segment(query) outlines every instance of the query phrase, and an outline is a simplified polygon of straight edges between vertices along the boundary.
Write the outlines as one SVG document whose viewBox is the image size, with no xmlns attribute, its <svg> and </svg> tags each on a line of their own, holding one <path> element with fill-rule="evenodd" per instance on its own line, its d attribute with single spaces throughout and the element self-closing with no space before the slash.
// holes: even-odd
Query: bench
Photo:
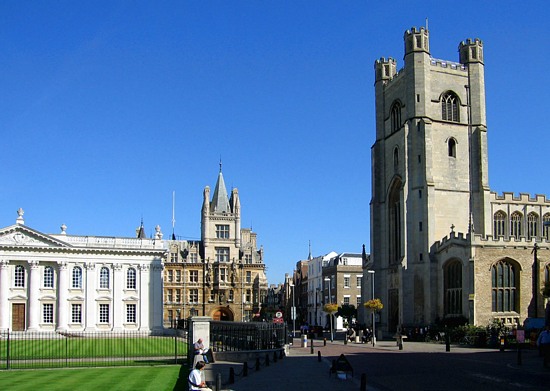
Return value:
<svg viewBox="0 0 550 391">
<path fill-rule="evenodd" d="M 342 374 L 347 378 L 348 373 L 349 375 L 350 373 L 352 378 L 353 376 L 353 369 L 351 365 L 347 359 L 344 355 L 345 354 L 341 354 L 338 359 L 334 360 L 333 360 L 331 368 L 329 370 L 329 378 L 332 373 L 338 374 L 336 375 L 338 376 Z"/>
</svg>

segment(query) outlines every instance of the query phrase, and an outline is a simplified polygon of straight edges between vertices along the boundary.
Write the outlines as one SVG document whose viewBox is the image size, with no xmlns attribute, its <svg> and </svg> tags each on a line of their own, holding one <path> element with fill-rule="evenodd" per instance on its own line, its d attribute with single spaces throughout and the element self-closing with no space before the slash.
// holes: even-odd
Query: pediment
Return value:
<svg viewBox="0 0 550 391">
<path fill-rule="evenodd" d="M 0 230 L 0 246 L 43 247 L 72 247 L 66 243 L 28 227 L 20 225 L 14 225 Z"/>
<path fill-rule="evenodd" d="M 10 301 L 26 301 L 27 299 L 27 297 L 19 294 L 9 298 Z"/>
<path fill-rule="evenodd" d="M 71 297 L 67 300 L 70 302 L 74 302 L 72 301 L 78 302 L 86 300 L 83 298 L 85 297 L 79 296 L 73 296 L 75 297 Z"/>
<path fill-rule="evenodd" d="M 139 298 L 135 296 L 131 296 L 124 298 L 123 301 L 139 301 Z"/>
</svg>

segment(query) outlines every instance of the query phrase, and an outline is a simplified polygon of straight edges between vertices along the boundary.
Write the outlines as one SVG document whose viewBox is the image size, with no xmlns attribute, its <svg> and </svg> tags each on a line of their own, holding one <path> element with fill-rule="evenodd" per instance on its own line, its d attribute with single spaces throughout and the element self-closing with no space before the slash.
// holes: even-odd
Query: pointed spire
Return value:
<svg viewBox="0 0 550 391">
<path fill-rule="evenodd" d="M 217 181 L 212 200 L 210 207 L 212 212 L 223 212 L 230 213 L 231 211 L 229 203 L 229 199 L 227 191 L 222 172 L 221 159 L 220 161 L 220 170 Z"/>
<path fill-rule="evenodd" d="M 146 236 L 144 229 L 143 219 L 142 217 L 140 227 L 136 230 L 137 232 L 137 238 L 143 239 L 147 237 Z"/>
<path fill-rule="evenodd" d="M 312 260 L 313 259 L 312 257 L 311 246 L 311 242 L 309 239 L 309 251 L 308 260 Z"/>
</svg>

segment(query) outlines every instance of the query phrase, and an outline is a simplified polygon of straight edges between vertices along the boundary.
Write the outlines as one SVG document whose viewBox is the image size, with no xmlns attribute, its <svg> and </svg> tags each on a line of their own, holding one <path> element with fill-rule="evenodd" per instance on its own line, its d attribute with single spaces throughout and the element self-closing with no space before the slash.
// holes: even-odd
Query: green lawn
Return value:
<svg viewBox="0 0 550 391">
<path fill-rule="evenodd" d="M 172 391 L 187 390 L 187 380 L 188 370 L 184 367 L 177 365 L 170 366 L 105 368 L 46 370 L 24 370 L 0 371 L 0 390 L 21 391 L 60 391 L 73 390 L 86 391 L 90 390 L 105 391 L 133 391 L 137 390 Z M 181 371 L 181 381 L 177 381 Z"/>
</svg>

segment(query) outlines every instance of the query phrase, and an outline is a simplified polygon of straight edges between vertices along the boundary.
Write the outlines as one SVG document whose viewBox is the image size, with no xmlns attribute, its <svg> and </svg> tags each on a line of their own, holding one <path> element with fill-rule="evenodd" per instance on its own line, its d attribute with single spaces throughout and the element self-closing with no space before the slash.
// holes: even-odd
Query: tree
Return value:
<svg viewBox="0 0 550 391">
<path fill-rule="evenodd" d="M 375 312 L 382 310 L 384 306 L 383 305 L 380 299 L 376 298 L 374 299 L 368 300 L 368 301 L 364 303 L 364 307 Z"/>
<path fill-rule="evenodd" d="M 352 319 L 357 317 L 357 310 L 354 305 L 346 304 L 345 304 L 338 308 L 337 316 L 340 316 L 345 319 L 348 324 L 351 324 Z"/>
</svg>

